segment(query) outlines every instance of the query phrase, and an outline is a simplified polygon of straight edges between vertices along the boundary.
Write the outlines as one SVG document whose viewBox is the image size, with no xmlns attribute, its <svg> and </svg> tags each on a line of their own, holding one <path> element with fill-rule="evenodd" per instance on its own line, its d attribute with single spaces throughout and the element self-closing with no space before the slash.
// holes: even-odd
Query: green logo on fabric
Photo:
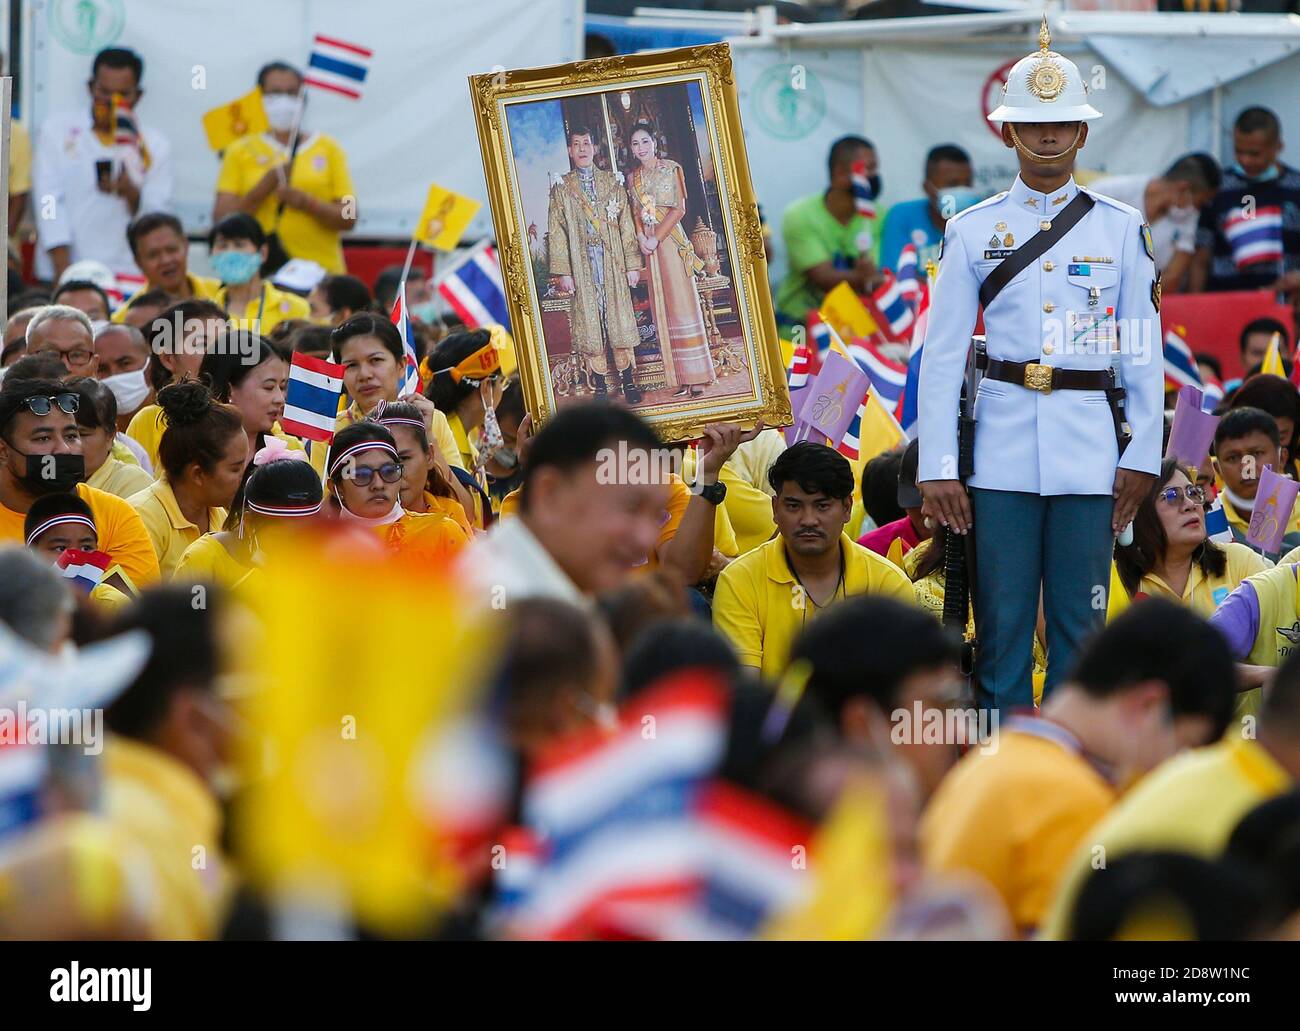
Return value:
<svg viewBox="0 0 1300 1031">
<path fill-rule="evenodd" d="M 773 138 L 785 140 L 799 140 L 815 130 L 824 118 L 827 105 L 825 91 L 817 75 L 803 64 L 783 64 L 772 65 L 760 75 L 754 86 L 754 108 L 758 122 L 763 131 Z"/>
<path fill-rule="evenodd" d="M 123 0 L 53 0 L 48 7 L 49 30 L 68 49 L 78 54 L 91 55 L 118 41 L 124 27 L 125 15 Z"/>
</svg>

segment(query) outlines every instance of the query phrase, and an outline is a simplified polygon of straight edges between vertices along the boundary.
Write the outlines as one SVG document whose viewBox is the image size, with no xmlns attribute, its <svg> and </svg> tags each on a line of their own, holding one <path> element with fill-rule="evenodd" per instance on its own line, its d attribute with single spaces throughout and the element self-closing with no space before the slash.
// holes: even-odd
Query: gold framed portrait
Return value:
<svg viewBox="0 0 1300 1031">
<path fill-rule="evenodd" d="M 773 312 L 759 212 L 753 192 L 728 44 L 712 45 L 470 76 L 470 86 L 525 402 L 538 426 L 568 404 L 599 397 L 623 401 L 649 422 L 666 442 L 694 439 L 710 421 L 788 426 L 793 418 Z"/>
</svg>

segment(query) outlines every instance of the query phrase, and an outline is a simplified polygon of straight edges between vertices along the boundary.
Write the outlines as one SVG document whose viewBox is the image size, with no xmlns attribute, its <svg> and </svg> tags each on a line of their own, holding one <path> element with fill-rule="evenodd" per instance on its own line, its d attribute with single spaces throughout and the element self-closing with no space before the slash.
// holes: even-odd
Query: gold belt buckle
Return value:
<svg viewBox="0 0 1300 1031">
<path fill-rule="evenodd" d="M 1037 363 L 1030 363 L 1025 366 L 1024 379 L 1024 386 L 1029 389 L 1041 392 L 1046 395 L 1051 393 L 1053 377 L 1053 367 Z"/>
</svg>

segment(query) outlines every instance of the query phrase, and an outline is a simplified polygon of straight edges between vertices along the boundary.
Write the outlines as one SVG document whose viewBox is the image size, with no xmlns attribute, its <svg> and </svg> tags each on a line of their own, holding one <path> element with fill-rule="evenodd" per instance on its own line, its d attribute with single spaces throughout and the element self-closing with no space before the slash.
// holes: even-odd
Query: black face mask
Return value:
<svg viewBox="0 0 1300 1031">
<path fill-rule="evenodd" d="M 882 187 L 882 180 L 879 174 L 868 176 L 868 186 L 871 192 L 872 200 L 880 198 Z"/>
<path fill-rule="evenodd" d="M 76 485 L 86 480 L 83 455 L 72 454 L 26 455 L 9 445 L 13 453 L 24 459 L 26 470 L 20 481 L 29 492 L 39 496 L 50 494 L 72 492 Z"/>
</svg>

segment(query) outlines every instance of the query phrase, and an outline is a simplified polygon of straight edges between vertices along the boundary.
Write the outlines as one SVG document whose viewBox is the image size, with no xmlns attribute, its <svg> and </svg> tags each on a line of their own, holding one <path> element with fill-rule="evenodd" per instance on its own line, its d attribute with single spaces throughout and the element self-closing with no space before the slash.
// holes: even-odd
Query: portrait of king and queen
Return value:
<svg viewBox="0 0 1300 1031">
<path fill-rule="evenodd" d="M 575 95 L 512 105 L 508 127 L 527 235 L 551 386 L 557 407 L 579 399 L 614 398 L 646 411 L 671 411 L 673 406 L 754 394 L 751 370 L 724 227 L 716 172 L 698 82 L 681 82 Z"/>
</svg>

